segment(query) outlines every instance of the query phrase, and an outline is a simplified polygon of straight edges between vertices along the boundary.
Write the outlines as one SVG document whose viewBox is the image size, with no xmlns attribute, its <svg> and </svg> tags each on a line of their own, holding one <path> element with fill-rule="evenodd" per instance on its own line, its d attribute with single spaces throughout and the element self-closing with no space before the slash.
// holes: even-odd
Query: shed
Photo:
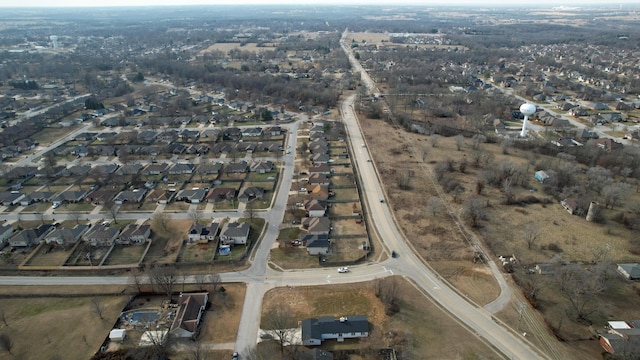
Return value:
<svg viewBox="0 0 640 360">
<path fill-rule="evenodd" d="M 111 341 L 115 341 L 120 342 L 124 341 L 126 336 L 126 330 L 124 329 L 114 329 L 110 331 L 109 338 Z"/>
<path fill-rule="evenodd" d="M 549 176 L 545 171 L 542 170 L 535 172 L 534 176 L 536 180 L 543 184 L 549 181 L 550 177 Z"/>
<path fill-rule="evenodd" d="M 636 280 L 640 279 L 640 264 L 636 263 L 624 263 L 622 264 L 618 264 L 617 267 L 617 271 L 621 274 L 626 278 L 630 280 Z"/>
</svg>

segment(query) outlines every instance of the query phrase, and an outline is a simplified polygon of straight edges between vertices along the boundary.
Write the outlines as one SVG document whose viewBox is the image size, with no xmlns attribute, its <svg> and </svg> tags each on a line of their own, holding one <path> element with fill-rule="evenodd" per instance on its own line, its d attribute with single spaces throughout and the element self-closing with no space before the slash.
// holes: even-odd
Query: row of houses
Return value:
<svg viewBox="0 0 640 360">
<path fill-rule="evenodd" d="M 207 243 L 215 240 L 219 236 L 221 245 L 246 245 L 249 238 L 250 231 L 250 227 L 249 223 L 243 222 L 244 223 L 233 222 L 227 223 L 220 229 L 220 224 L 214 221 L 208 225 L 206 225 L 196 222 L 193 223 L 190 228 L 187 235 L 187 239 L 189 243 Z"/>
<path fill-rule="evenodd" d="M 50 224 L 43 224 L 38 227 L 16 231 L 9 225 L 0 226 L 0 242 L 3 248 L 8 245 L 14 248 L 24 248 L 33 246 L 43 242 L 49 244 L 65 246 L 71 246 L 81 241 L 83 241 L 93 246 L 110 246 L 114 244 L 129 245 L 141 245 L 147 242 L 151 235 L 151 227 L 147 225 L 128 224 L 122 231 L 117 227 L 110 227 L 105 224 L 99 224 L 91 226 L 90 224 L 78 224 L 72 228 L 60 227 Z"/>
</svg>

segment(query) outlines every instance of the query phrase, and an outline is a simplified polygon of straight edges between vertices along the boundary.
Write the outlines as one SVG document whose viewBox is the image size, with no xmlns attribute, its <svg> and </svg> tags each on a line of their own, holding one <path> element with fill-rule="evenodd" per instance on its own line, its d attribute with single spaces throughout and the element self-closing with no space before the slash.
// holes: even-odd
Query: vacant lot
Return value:
<svg viewBox="0 0 640 360">
<path fill-rule="evenodd" d="M 376 296 L 376 286 L 374 282 L 343 285 L 321 286 L 317 287 L 281 288 L 270 291 L 265 295 L 263 306 L 263 320 L 266 313 L 278 305 L 283 304 L 297 321 L 310 317 L 326 316 L 367 315 L 371 328 L 369 340 L 340 344 L 334 341 L 328 341 L 320 347 L 327 350 L 344 349 L 349 345 L 352 349 L 376 349 L 385 346 L 391 346 L 404 353 L 402 358 L 423 359 L 494 359 L 500 357 L 492 350 L 440 309 L 408 283 L 399 278 L 389 278 L 382 281 L 382 287 L 390 287 L 389 283 L 395 283 L 396 297 L 400 311 L 393 316 L 385 315 L 385 306 Z M 365 358 L 375 360 L 375 350 Z M 447 349 L 445 354 L 442 349 Z"/>
<path fill-rule="evenodd" d="M 243 51 L 258 52 L 271 51 L 275 50 L 275 47 L 257 47 L 255 43 L 250 43 L 243 45 L 240 43 L 217 43 L 210 46 L 206 49 L 202 50 L 201 53 L 207 53 L 215 51 L 221 51 L 226 54 L 231 50 L 235 50 L 235 49 Z"/>
<path fill-rule="evenodd" d="M 7 317 L 7 323 L 0 332 L 9 336 L 13 344 L 11 351 L 13 358 L 36 359 L 72 359 L 84 360 L 89 359 L 100 347 L 119 315 L 128 300 L 127 296 L 92 296 L 71 298 L 45 297 L 0 299 L 0 307 Z M 92 301 L 98 303 L 102 310 L 102 320 L 96 312 Z"/>
</svg>

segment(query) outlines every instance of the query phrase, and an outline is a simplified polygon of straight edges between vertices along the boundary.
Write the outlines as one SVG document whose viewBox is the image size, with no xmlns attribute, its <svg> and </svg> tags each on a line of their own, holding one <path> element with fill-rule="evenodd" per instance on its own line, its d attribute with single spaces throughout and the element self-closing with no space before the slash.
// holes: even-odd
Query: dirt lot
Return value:
<svg viewBox="0 0 640 360">
<path fill-rule="evenodd" d="M 461 326 L 447 314 L 442 311 L 407 282 L 399 278 L 389 278 L 384 280 L 384 284 L 395 281 L 400 311 L 392 316 L 385 315 L 385 306 L 376 296 L 376 286 L 373 282 L 355 284 L 315 287 L 283 288 L 272 290 L 265 295 L 263 306 L 263 315 L 276 305 L 283 304 L 290 309 L 295 319 L 300 321 L 306 318 L 320 316 L 367 315 L 371 328 L 369 340 L 340 344 L 334 341 L 328 341 L 320 347 L 326 350 L 344 349 L 348 347 L 355 349 L 379 348 L 385 346 L 391 346 L 403 352 L 407 358 L 424 359 L 494 359 L 500 357 L 487 346 Z M 373 351 L 365 358 L 376 359 L 377 351 Z M 447 349 L 446 354 L 442 353 L 442 349 Z"/>
<path fill-rule="evenodd" d="M 91 357 L 99 349 L 129 298 L 125 296 L 93 296 L 91 297 L 63 298 L 54 298 L 48 297 L 0 299 L 0 307 L 7 318 L 7 325 L 3 324 L 1 333 L 6 334 L 11 338 L 13 345 L 11 351 L 13 358 L 36 359 L 72 359 L 85 360 Z M 91 303 L 92 299 L 98 300 L 104 310 L 102 320 L 94 311 Z"/>
</svg>

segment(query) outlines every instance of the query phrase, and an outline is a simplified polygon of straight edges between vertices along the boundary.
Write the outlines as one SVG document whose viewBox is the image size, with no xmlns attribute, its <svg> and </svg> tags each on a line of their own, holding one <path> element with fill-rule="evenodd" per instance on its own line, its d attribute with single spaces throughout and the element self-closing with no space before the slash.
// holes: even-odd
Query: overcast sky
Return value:
<svg viewBox="0 0 640 360">
<path fill-rule="evenodd" d="M 259 4 L 263 5 L 274 4 L 309 5 L 343 5 L 347 4 L 392 5 L 406 4 L 431 6 L 438 5 L 457 5 L 490 6 L 500 5 L 511 6 L 517 5 L 528 6 L 573 6 L 603 4 L 609 6 L 617 6 L 625 4 L 640 5 L 640 0 L 618 0 L 614 1 L 598 0 L 535 0 L 526 1 L 520 0 L 453 0 L 449 1 L 443 0 L 328 0 L 307 0 L 303 1 L 297 0 L 88 0 L 0 0 L 0 7 L 76 7 L 99 6 L 145 6 L 188 5 L 221 5 Z"/>
</svg>

